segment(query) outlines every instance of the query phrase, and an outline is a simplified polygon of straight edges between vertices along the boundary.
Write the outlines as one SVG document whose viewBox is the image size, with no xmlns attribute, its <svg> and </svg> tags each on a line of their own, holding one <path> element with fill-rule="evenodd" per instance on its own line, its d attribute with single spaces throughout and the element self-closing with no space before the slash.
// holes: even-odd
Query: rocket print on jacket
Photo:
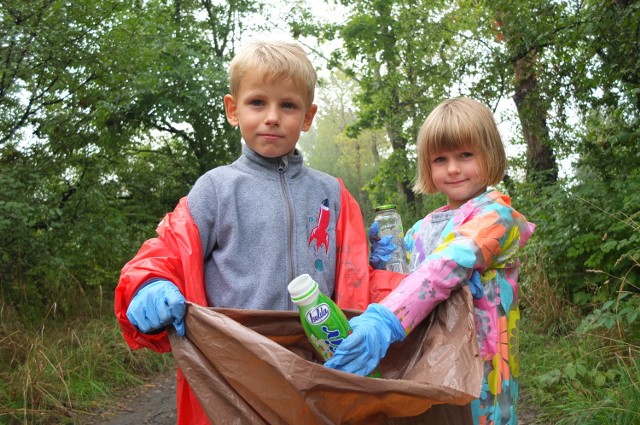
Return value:
<svg viewBox="0 0 640 425">
<path fill-rule="evenodd" d="M 316 227 L 312 230 L 309 238 L 308 243 L 310 246 L 314 238 L 316 243 L 315 248 L 316 252 L 323 244 L 325 248 L 325 253 L 328 253 L 329 243 L 329 236 L 327 232 L 330 220 L 330 215 L 328 199 L 322 201 L 319 212 L 317 221 L 318 223 Z"/>
</svg>

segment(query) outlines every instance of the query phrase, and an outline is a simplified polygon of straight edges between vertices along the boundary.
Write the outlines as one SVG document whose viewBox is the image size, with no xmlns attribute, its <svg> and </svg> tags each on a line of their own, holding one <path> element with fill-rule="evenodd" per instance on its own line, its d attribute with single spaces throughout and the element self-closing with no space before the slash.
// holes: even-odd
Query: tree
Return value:
<svg viewBox="0 0 640 425">
<path fill-rule="evenodd" d="M 547 118 L 553 102 L 553 95 L 550 89 L 554 85 L 542 86 L 545 72 L 545 63 L 539 58 L 546 54 L 545 49 L 554 42 L 553 35 L 557 29 L 554 25 L 554 18 L 562 14 L 560 7 L 546 2 L 542 2 L 530 8 L 516 8 L 503 4 L 495 4 L 496 14 L 508 57 L 509 68 L 514 75 L 513 96 L 522 127 L 522 131 L 527 147 L 527 175 L 530 181 L 538 181 L 542 184 L 552 184 L 557 181 L 558 171 Z"/>
<path fill-rule="evenodd" d="M 416 196 L 411 189 L 413 176 L 411 164 L 414 160 L 414 142 L 417 131 L 426 116 L 437 103 L 452 92 L 450 83 L 455 77 L 450 59 L 455 56 L 457 48 L 452 42 L 450 33 L 442 31 L 441 20 L 447 21 L 449 8 L 445 2 L 413 2 L 378 0 L 374 1 L 341 2 L 350 8 L 350 13 L 344 25 L 325 27 L 325 38 L 339 36 L 345 47 L 336 51 L 329 65 L 340 67 L 359 83 L 360 91 L 354 99 L 359 109 L 357 121 L 348 128 L 348 135 L 354 136 L 364 129 L 384 129 L 392 149 L 389 157 L 384 159 L 390 167 L 381 166 L 380 180 L 391 181 L 397 186 L 392 190 L 400 194 L 403 207 L 416 205 Z M 386 168 L 393 169 L 394 173 L 382 174 Z"/>
</svg>

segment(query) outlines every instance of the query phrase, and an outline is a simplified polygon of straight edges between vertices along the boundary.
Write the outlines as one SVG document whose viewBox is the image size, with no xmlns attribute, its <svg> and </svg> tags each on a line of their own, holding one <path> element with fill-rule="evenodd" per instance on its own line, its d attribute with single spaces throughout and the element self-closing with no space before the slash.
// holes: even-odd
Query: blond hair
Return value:
<svg viewBox="0 0 640 425">
<path fill-rule="evenodd" d="M 236 96 L 242 79 L 247 75 L 261 75 L 267 80 L 291 79 L 295 85 L 304 90 L 309 106 L 313 103 L 314 96 L 317 79 L 317 74 L 305 52 L 298 44 L 282 41 L 252 41 L 239 49 L 229 65 L 229 76 L 230 92 L 232 96 Z"/>
<path fill-rule="evenodd" d="M 487 186 L 499 183 L 505 175 L 507 162 L 504 148 L 493 114 L 489 108 L 477 101 L 467 98 L 456 98 L 443 101 L 427 117 L 420 130 L 417 137 L 418 173 L 417 179 L 413 189 L 416 193 L 437 193 L 438 191 L 431 177 L 431 156 L 435 153 L 464 149 L 472 149 L 478 157 L 479 175 Z"/>
</svg>

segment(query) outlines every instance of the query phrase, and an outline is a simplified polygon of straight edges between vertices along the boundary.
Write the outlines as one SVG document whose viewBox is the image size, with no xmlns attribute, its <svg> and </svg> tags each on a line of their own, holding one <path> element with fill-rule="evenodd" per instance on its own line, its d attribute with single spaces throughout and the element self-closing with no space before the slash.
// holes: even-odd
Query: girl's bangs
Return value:
<svg viewBox="0 0 640 425">
<path fill-rule="evenodd" d="M 432 143 L 430 143 L 430 152 L 446 152 L 471 148 L 477 143 L 476 138 L 472 133 L 463 128 L 465 126 L 455 126 L 447 128 L 443 128 L 435 134 L 432 135 Z"/>
</svg>

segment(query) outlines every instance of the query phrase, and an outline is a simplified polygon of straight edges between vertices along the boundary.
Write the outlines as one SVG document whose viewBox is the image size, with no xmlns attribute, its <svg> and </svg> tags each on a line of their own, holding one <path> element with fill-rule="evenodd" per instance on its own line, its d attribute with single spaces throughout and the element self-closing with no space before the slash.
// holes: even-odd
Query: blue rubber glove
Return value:
<svg viewBox="0 0 640 425">
<path fill-rule="evenodd" d="M 385 355 L 388 348 L 392 343 L 402 341 L 406 335 L 401 323 L 389 309 L 379 304 L 370 304 L 364 313 L 351 319 L 349 323 L 352 328 L 352 332 L 338 347 L 333 357 L 325 363 L 327 367 L 361 375 L 367 375 L 374 370 Z"/>
<path fill-rule="evenodd" d="M 140 289 L 133 298 L 127 310 L 127 317 L 132 324 L 142 333 L 151 334 L 164 330 L 167 326 L 173 324 L 179 336 L 184 336 L 185 332 L 184 317 L 186 309 L 186 301 L 184 297 L 180 292 L 175 284 L 167 280 L 156 280 Z"/>
<path fill-rule="evenodd" d="M 368 233 L 370 244 L 370 251 L 369 262 L 374 269 L 385 269 L 386 264 L 390 259 L 392 254 L 397 247 L 396 245 L 391 242 L 393 236 L 389 235 L 379 238 L 379 225 L 377 221 L 374 221 L 370 228 Z"/>
<path fill-rule="evenodd" d="M 476 270 L 474 270 L 471 276 L 468 281 L 468 285 L 470 289 L 473 299 L 479 299 L 483 297 L 484 293 L 481 281 L 480 273 Z"/>
</svg>

